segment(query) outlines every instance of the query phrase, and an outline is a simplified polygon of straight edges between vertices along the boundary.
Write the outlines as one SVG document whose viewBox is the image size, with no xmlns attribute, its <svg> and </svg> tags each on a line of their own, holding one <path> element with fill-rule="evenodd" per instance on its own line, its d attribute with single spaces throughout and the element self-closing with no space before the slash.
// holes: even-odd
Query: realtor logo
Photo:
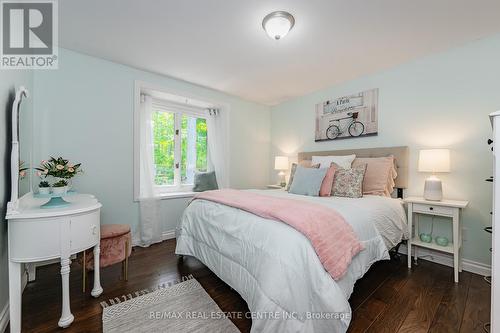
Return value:
<svg viewBox="0 0 500 333">
<path fill-rule="evenodd" d="M 35 1 L 23 0 L 11 1 L 3 0 L 1 3 L 1 49 L 0 68 L 5 69 L 57 69 L 57 36 L 57 2 L 49 0 Z"/>
</svg>

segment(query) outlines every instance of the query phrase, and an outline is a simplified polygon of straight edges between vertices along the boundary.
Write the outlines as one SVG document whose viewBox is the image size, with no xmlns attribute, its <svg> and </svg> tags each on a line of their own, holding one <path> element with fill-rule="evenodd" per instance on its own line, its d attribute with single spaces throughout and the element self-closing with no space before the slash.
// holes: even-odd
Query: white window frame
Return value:
<svg viewBox="0 0 500 333">
<path fill-rule="evenodd" d="M 154 185 L 161 195 L 162 194 L 176 192 L 181 192 L 183 193 L 192 191 L 193 184 L 182 184 L 181 174 L 182 148 L 182 135 L 181 131 L 182 123 L 182 117 L 185 115 L 195 118 L 199 118 L 207 120 L 207 117 L 204 109 L 200 108 L 186 108 L 176 103 L 153 98 L 153 104 L 155 107 L 155 111 L 170 113 L 174 114 L 174 134 L 175 138 L 174 157 L 174 185 Z M 208 162 L 208 146 L 207 148 L 207 164 Z"/>
<path fill-rule="evenodd" d="M 206 103 L 208 108 L 217 108 L 222 110 L 225 115 L 226 138 L 230 138 L 230 104 L 194 94 L 189 91 L 172 88 L 168 88 L 158 85 L 139 80 L 134 80 L 134 101 L 133 130 L 134 134 L 133 153 L 133 201 L 138 202 L 140 198 L 140 126 L 141 94 L 153 91 L 169 95 L 181 96 L 187 100 Z M 161 199 L 171 199 L 188 197 L 192 197 L 194 194 L 190 188 L 189 191 L 182 192 L 166 192 L 161 195 Z M 226 157 L 227 183 L 229 187 L 230 174 L 229 165 L 230 155 L 229 144 L 227 144 L 225 153 Z M 198 88 L 203 92 L 205 88 Z M 207 91 L 205 90 L 205 96 Z"/>
</svg>

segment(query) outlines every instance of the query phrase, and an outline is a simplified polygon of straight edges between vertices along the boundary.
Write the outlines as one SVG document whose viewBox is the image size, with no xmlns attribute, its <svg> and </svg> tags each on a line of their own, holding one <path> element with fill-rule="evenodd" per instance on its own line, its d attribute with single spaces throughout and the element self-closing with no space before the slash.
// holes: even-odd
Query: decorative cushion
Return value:
<svg viewBox="0 0 500 333">
<path fill-rule="evenodd" d="M 365 158 L 356 158 L 353 162 L 352 167 L 354 167 L 365 164 L 367 165 L 363 183 L 363 194 L 366 195 L 390 196 L 393 191 L 395 183 L 394 180 L 397 175 L 394 164 L 394 156 L 387 156 L 389 157 Z"/>
<path fill-rule="evenodd" d="M 210 171 L 212 172 L 196 172 L 194 176 L 194 184 L 193 191 L 196 192 L 200 192 L 212 190 L 217 190 L 218 188 L 215 171 Z"/>
<path fill-rule="evenodd" d="M 299 165 L 296 169 L 293 182 L 290 188 L 290 193 L 304 195 L 314 196 L 318 196 L 322 182 L 328 169 L 305 168 L 300 166 Z"/>
<path fill-rule="evenodd" d="M 291 167 L 291 170 L 289 180 L 286 188 L 286 192 L 290 190 L 290 187 L 293 181 L 297 166 L 301 166 L 307 168 L 318 168 L 321 166 L 318 164 L 312 165 L 312 162 L 309 160 L 304 160 L 298 163 L 293 163 Z"/>
<path fill-rule="evenodd" d="M 395 186 L 395 179 L 396 179 L 398 175 L 397 171 L 396 160 L 391 154 L 391 157 L 393 157 L 393 167 L 391 172 L 391 176 L 389 177 L 387 189 L 388 196 L 392 196 L 391 195 L 394 190 Z"/>
<path fill-rule="evenodd" d="M 329 168 L 331 164 L 331 163 L 335 163 L 340 167 L 346 169 L 352 168 L 351 167 L 351 165 L 356 156 L 356 155 L 352 154 L 354 155 L 336 156 L 312 156 L 312 163 L 315 164 L 320 164 L 320 168 Z"/>
<path fill-rule="evenodd" d="M 359 198 L 363 196 L 362 188 L 364 175 L 366 170 L 366 164 L 363 164 L 350 169 L 346 169 L 338 167 L 335 173 L 332 189 L 331 195 L 336 196 L 354 198 Z"/>
<path fill-rule="evenodd" d="M 397 173 L 396 168 L 394 168 L 392 173 L 393 175 L 394 176 L 390 177 L 388 181 L 386 194 L 389 198 L 390 197 L 394 190 L 396 184 L 395 183 L 395 178 L 397 177 Z M 394 175 L 395 173 L 395 177 Z"/>
<path fill-rule="evenodd" d="M 334 177 L 336 170 L 336 164 L 332 163 L 330 167 L 327 171 L 325 176 L 322 182 L 320 190 L 320 196 L 324 197 L 331 196 L 331 190 L 333 185 Z"/>
</svg>

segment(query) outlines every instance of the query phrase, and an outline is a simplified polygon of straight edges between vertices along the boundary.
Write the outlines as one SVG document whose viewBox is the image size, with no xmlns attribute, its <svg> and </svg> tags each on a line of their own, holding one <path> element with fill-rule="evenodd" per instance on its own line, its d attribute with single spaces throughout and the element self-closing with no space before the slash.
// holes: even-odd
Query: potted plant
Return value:
<svg viewBox="0 0 500 333">
<path fill-rule="evenodd" d="M 50 194 L 50 184 L 46 181 L 41 181 L 38 186 L 40 195 L 41 194 Z"/>
<path fill-rule="evenodd" d="M 65 193 L 70 187 L 71 179 L 79 173 L 84 172 L 81 168 L 81 163 L 73 164 L 68 160 L 62 157 L 50 157 L 49 160 L 42 160 L 40 166 L 35 170 L 38 170 L 38 175 L 45 178 L 49 176 L 56 178 L 56 181 L 53 185 L 53 193 L 56 193 L 56 187 L 64 189 L 57 189 L 57 192 Z"/>
<path fill-rule="evenodd" d="M 53 184 L 52 187 L 52 193 L 57 195 L 61 195 L 66 193 L 68 189 L 68 182 L 64 179 L 60 179 L 60 180 Z"/>
</svg>

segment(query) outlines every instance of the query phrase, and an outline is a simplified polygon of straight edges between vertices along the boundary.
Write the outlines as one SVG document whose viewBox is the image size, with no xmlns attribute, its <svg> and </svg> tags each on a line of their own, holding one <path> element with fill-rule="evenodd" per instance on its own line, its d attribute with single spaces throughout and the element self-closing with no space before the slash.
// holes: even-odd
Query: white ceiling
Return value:
<svg viewBox="0 0 500 333">
<path fill-rule="evenodd" d="M 432 53 L 440 51 L 500 32 L 500 0 L 494 0 L 221 0 L 59 0 L 59 17 L 60 45 L 66 48 L 184 80 L 268 105 L 273 105 L 322 88 L 377 71 Z M 295 16 L 296 26 L 283 40 L 274 41 L 267 36 L 261 26 L 262 17 L 275 10 L 287 10 Z"/>
</svg>

